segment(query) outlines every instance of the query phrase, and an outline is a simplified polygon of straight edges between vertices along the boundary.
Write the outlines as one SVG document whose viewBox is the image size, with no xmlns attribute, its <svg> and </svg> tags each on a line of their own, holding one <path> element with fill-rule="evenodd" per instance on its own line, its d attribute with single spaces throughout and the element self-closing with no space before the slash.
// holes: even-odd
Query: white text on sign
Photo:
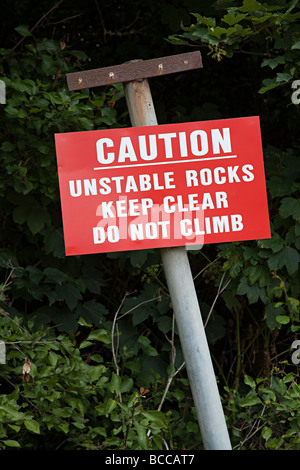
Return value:
<svg viewBox="0 0 300 470">
<path fill-rule="evenodd" d="M 194 156 L 203 156 L 208 154 L 210 149 L 208 132 L 199 129 L 192 131 L 189 135 L 185 132 L 174 132 L 145 135 L 139 135 L 136 142 L 129 136 L 122 136 L 115 152 L 109 149 L 114 149 L 115 145 L 112 139 L 104 137 L 96 141 L 96 145 L 98 162 L 104 165 L 108 165 L 117 161 L 119 163 L 145 161 L 153 161 L 160 155 L 167 159 L 173 159 L 175 153 L 177 157 L 179 147 L 179 157 L 187 157 L 191 154 Z M 230 131 L 228 127 L 221 129 L 211 129 L 210 135 L 210 139 L 212 154 L 220 154 L 221 150 L 225 153 L 231 153 L 231 148 Z M 176 143 L 177 145 L 176 152 L 174 149 Z M 190 152 L 188 150 L 189 146 Z"/>
</svg>

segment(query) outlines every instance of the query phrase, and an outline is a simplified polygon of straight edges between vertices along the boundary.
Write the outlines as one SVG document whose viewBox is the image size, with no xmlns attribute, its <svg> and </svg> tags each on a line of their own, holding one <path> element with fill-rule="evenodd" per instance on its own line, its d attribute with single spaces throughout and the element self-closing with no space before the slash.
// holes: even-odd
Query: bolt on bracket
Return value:
<svg viewBox="0 0 300 470">
<path fill-rule="evenodd" d="M 114 83 L 127 82 L 147 78 L 196 69 L 203 67 L 202 63 L 202 59 L 200 51 L 192 51 L 194 52 L 180 54 L 147 60 L 133 60 L 120 65 L 112 66 L 67 74 L 66 78 L 70 92 L 71 91 L 107 85 Z"/>
</svg>

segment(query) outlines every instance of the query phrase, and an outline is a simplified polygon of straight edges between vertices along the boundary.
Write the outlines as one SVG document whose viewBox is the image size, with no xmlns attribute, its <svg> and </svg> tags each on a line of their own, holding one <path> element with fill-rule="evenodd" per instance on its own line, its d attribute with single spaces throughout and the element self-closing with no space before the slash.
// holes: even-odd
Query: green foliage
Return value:
<svg viewBox="0 0 300 470">
<path fill-rule="evenodd" d="M 261 67 L 269 67 L 274 72 L 270 78 L 265 78 L 258 93 L 264 93 L 299 77 L 299 44 L 300 32 L 298 24 L 300 16 L 298 1 L 287 1 L 259 2 L 255 0 L 244 0 L 238 2 L 234 2 L 214 18 L 201 15 L 197 13 L 192 14 L 196 21 L 189 26 L 182 25 L 183 33 L 170 36 L 168 40 L 177 45 L 199 45 L 209 49 L 208 55 L 220 62 L 225 57 L 230 58 L 235 54 L 257 54 L 257 57 L 261 57 Z"/>
<path fill-rule="evenodd" d="M 0 448 L 17 448 L 29 450 L 41 449 L 48 450 L 154 450 L 191 448 L 202 448 L 201 439 L 187 380 L 183 378 L 174 379 L 164 405 L 165 411 L 161 412 L 161 392 L 166 384 L 157 377 L 155 388 L 136 387 L 136 374 L 134 369 L 127 373 L 114 370 L 114 366 L 103 358 L 111 346 L 108 331 L 101 328 L 93 328 L 84 321 L 79 321 L 82 330 L 80 335 L 55 334 L 51 328 L 33 328 L 33 322 L 25 322 L 17 317 L 12 318 L 1 309 L 1 336 L 6 344 L 6 364 L 1 364 L 0 385 Z M 254 379 L 248 375 L 244 375 L 244 384 L 239 391 L 225 387 L 223 405 L 234 449 L 270 450 L 299 450 L 299 406 L 300 388 L 295 373 L 286 371 L 291 365 L 286 361 L 272 370 L 270 377 Z M 127 358 L 122 358 L 119 363 L 122 370 Z"/>
<path fill-rule="evenodd" d="M 225 383 L 233 383 L 237 391 L 244 371 L 259 377 L 264 370 L 270 372 L 272 368 L 271 349 L 276 360 L 288 350 L 295 334 L 299 331 L 299 267 L 300 257 L 299 220 L 299 191 L 300 187 L 299 140 L 295 124 L 299 115 L 299 107 L 291 104 L 292 82 L 299 77 L 299 5 L 297 1 L 275 1 L 259 2 L 255 0 L 241 0 L 236 2 L 216 2 L 214 9 L 200 9 L 191 14 L 192 20 L 189 26 L 181 25 L 181 33 L 172 34 L 167 40 L 176 45 L 198 47 L 207 56 L 203 66 L 213 71 L 211 87 L 217 95 L 216 102 L 225 104 L 219 88 L 220 80 L 214 81 L 213 77 L 216 72 L 223 77 L 222 90 L 226 89 L 229 104 L 226 117 L 234 116 L 238 109 L 236 96 L 230 94 L 230 88 L 238 92 L 242 106 L 238 113 L 249 113 L 249 104 L 246 97 L 247 91 L 255 102 L 254 112 L 260 114 L 264 147 L 264 153 L 272 239 L 218 245 L 216 255 L 202 271 L 208 289 L 214 286 L 218 297 L 208 296 L 207 309 L 217 299 L 225 302 L 210 317 L 215 319 L 220 312 L 227 325 L 223 335 L 224 358 L 220 358 L 216 365 Z M 224 373 L 224 365 L 228 363 L 228 353 L 235 370 L 231 381 L 231 374 Z M 229 331 L 234 331 L 233 338 L 225 338 Z M 279 128 L 283 129 L 284 137 L 276 139 L 280 132 Z M 230 73 L 230 78 L 225 79 L 225 73 Z M 225 289 L 223 285 L 224 279 L 227 279 Z M 248 80 L 243 74 L 248 73 Z"/>
<path fill-rule="evenodd" d="M 150 409 L 147 400 L 148 390 L 143 388 L 137 389 L 130 375 L 117 375 L 103 358 L 102 353 L 110 342 L 107 330 L 95 329 L 90 332 L 86 340 L 78 344 L 78 337 L 62 334 L 55 336 L 51 330 L 41 327 L 34 331 L 31 321 L 27 325 L 17 317 L 11 318 L 3 310 L 1 316 L 1 336 L 7 347 L 6 365 L 1 365 L 0 412 L 1 419 L 0 432 L 0 448 L 17 447 L 24 449 L 43 449 L 47 450 L 64 449 L 162 449 L 164 436 L 168 437 L 170 430 L 170 421 L 161 411 Z M 24 363 L 31 363 L 26 373 L 22 373 Z M 87 348 L 88 341 L 89 353 L 82 355 L 82 350 Z"/>
<path fill-rule="evenodd" d="M 232 444 L 234 449 L 243 450 L 247 449 L 256 450 L 299 450 L 300 446 L 299 431 L 300 418 L 299 409 L 300 387 L 297 378 L 293 372 L 287 373 L 284 369 L 285 363 L 282 368 L 275 368 L 269 378 L 261 379 L 254 379 L 246 375 L 244 379 L 245 387 L 245 394 L 243 396 L 235 391 L 227 390 L 227 402 L 226 407 L 228 414 L 228 421 L 229 425 L 232 430 Z"/>
<path fill-rule="evenodd" d="M 256 247 L 245 244 L 233 244 L 221 246 L 219 251 L 226 260 L 221 268 L 225 271 L 229 271 L 231 277 L 237 281 L 235 285 L 237 294 L 248 298 L 249 305 L 262 301 L 266 306 L 265 315 L 266 323 L 270 329 L 289 323 L 292 332 L 299 330 L 299 282 L 300 242 L 298 226 L 299 222 L 298 206 L 299 188 L 299 183 L 291 179 L 285 179 L 285 185 L 281 185 L 281 179 L 274 173 L 267 182 L 270 199 L 270 212 L 272 235 L 271 239 L 257 241 Z M 285 164 L 281 170 L 282 172 L 293 171 L 288 165 L 294 166 L 294 159 L 285 159 Z M 274 163 L 274 152 L 266 153 L 266 158 L 272 158 Z"/>
<path fill-rule="evenodd" d="M 122 87 L 117 86 L 111 87 L 100 96 L 84 91 L 69 94 L 66 85 L 65 74 L 79 66 L 81 60 L 85 60 L 85 54 L 78 51 L 70 51 L 65 45 L 52 40 L 44 39 L 26 44 L 26 50 L 22 52 L 22 60 L 18 61 L 18 54 L 11 50 L 1 50 L 0 77 L 6 83 L 7 93 L 7 104 L 1 111 L 1 150 L 2 170 L 0 178 L 0 210 L 2 219 L 0 264 L 4 268 L 19 267 L 14 273 L 11 287 L 11 291 L 16 301 L 15 308 L 34 314 L 39 313 L 39 322 L 57 322 L 62 330 L 76 330 L 78 317 L 82 316 L 88 321 L 97 321 L 105 311 L 105 307 L 95 300 L 93 296 L 99 293 L 103 279 L 103 273 L 88 260 L 77 266 L 70 262 L 70 266 L 66 268 L 62 228 L 59 204 L 59 197 L 54 139 L 54 133 L 75 130 L 89 130 L 116 124 L 116 114 L 115 104 L 123 95 Z M 35 80 L 33 78 L 38 68 L 40 72 Z M 12 262 L 12 253 L 18 253 Z"/>
</svg>

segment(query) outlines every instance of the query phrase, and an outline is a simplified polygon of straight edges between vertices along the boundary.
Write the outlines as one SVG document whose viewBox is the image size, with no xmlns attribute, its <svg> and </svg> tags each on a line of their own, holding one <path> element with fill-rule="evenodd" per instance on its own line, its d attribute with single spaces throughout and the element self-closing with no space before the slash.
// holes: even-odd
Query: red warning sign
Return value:
<svg viewBox="0 0 300 470">
<path fill-rule="evenodd" d="M 143 249 L 186 245 L 191 248 L 199 245 L 242 240 L 270 238 L 270 229 L 261 138 L 259 117 L 229 119 L 187 123 L 55 134 L 55 138 L 66 253 L 71 255 Z"/>
</svg>

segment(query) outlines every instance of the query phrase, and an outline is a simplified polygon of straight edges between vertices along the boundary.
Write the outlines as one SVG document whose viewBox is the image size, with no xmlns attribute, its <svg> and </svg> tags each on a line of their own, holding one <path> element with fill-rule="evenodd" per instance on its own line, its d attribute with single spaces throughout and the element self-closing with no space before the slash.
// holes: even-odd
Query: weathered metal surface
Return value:
<svg viewBox="0 0 300 470">
<path fill-rule="evenodd" d="M 194 52 L 180 54 L 147 60 L 135 60 L 119 65 L 68 74 L 66 77 L 69 89 L 71 91 L 123 82 L 127 82 L 151 77 L 162 76 L 173 73 L 187 71 L 202 68 L 202 59 L 200 51 L 192 51 Z"/>
</svg>

